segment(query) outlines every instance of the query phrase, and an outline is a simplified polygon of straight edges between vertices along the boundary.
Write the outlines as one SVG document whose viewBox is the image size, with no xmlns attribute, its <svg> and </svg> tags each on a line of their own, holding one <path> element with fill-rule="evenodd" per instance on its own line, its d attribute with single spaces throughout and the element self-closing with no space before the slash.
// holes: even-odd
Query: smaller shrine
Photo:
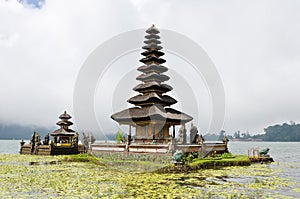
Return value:
<svg viewBox="0 0 300 199">
<path fill-rule="evenodd" d="M 23 154 L 47 155 L 54 155 L 73 154 L 77 154 L 82 150 L 83 146 L 78 144 L 78 139 L 79 137 L 77 132 L 69 128 L 69 127 L 74 124 L 70 121 L 68 121 L 72 118 L 65 110 L 64 113 L 59 116 L 60 121 L 56 123 L 60 128 L 50 133 L 51 137 L 52 135 L 52 139 L 50 142 L 50 138 L 49 133 L 45 135 L 44 141 L 42 141 L 38 132 L 34 132 L 30 141 L 27 145 L 22 139 L 20 153 Z"/>
<path fill-rule="evenodd" d="M 58 117 L 61 120 L 56 123 L 60 128 L 56 130 L 50 134 L 53 138 L 52 142 L 51 143 L 52 148 L 51 153 L 52 155 L 65 154 L 77 154 L 78 152 L 78 133 L 68 127 L 74 124 L 70 121 L 68 121 L 72 118 L 66 111 Z"/>
</svg>

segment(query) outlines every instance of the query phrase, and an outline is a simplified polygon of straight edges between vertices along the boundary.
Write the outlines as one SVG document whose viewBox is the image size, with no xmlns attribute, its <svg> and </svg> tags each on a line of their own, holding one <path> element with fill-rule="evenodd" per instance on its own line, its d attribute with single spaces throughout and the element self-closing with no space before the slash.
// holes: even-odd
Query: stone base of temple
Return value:
<svg viewBox="0 0 300 199">
<path fill-rule="evenodd" d="M 79 147 L 53 147 L 51 150 L 51 155 L 66 155 L 73 154 L 77 154 L 79 153 L 78 148 Z"/>
<path fill-rule="evenodd" d="M 153 142 L 153 138 L 151 137 L 148 138 L 135 136 L 134 139 L 134 143 L 145 144 L 149 144 Z M 172 138 L 170 137 L 169 139 L 163 138 L 161 139 L 157 138 L 155 139 L 155 143 L 160 144 L 166 144 L 170 142 Z"/>
<path fill-rule="evenodd" d="M 101 143 L 91 144 L 90 147 L 90 152 L 110 152 L 133 153 L 152 153 L 165 154 L 167 153 L 172 154 L 176 151 L 180 150 L 185 153 L 199 152 L 205 155 L 205 156 L 210 154 L 212 153 L 219 154 L 227 152 L 227 144 L 225 143 L 220 142 L 197 144 L 172 144 L 171 142 L 167 144 L 157 144 L 159 143 L 154 144 L 132 143 L 128 145 L 128 144 L 123 143 L 119 144 L 115 143 Z"/>
<path fill-rule="evenodd" d="M 23 144 L 20 149 L 20 154 L 37 155 L 61 155 L 76 154 L 84 152 L 83 147 L 80 143 L 77 147 L 69 146 L 71 147 L 63 146 L 59 146 L 43 145 L 33 146 L 30 144 Z"/>
</svg>

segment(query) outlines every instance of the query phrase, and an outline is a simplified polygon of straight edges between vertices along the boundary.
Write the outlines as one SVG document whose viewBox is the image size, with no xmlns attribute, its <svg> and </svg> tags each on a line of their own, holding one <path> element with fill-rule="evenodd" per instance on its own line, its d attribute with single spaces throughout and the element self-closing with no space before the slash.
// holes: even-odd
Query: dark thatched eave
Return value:
<svg viewBox="0 0 300 199">
<path fill-rule="evenodd" d="M 167 61 L 161 58 L 159 58 L 154 55 L 149 55 L 151 56 L 148 56 L 139 60 L 139 61 L 144 63 L 145 64 L 149 63 L 162 64 L 166 62 Z"/>
<path fill-rule="evenodd" d="M 150 38 L 152 39 L 149 39 L 143 42 L 146 44 L 153 44 L 151 43 L 157 44 L 161 44 L 161 41 L 158 40 L 154 38 Z"/>
<path fill-rule="evenodd" d="M 110 117 L 114 120 L 120 123 L 134 124 L 139 122 L 140 121 L 161 121 L 159 122 L 165 121 L 171 123 L 175 125 L 179 125 L 183 123 L 187 123 L 193 119 L 192 117 L 186 114 L 171 108 L 166 108 L 166 109 L 158 107 L 159 106 L 149 106 L 147 107 L 143 107 L 141 108 L 137 107 L 126 109 L 117 113 L 114 114 Z"/>
<path fill-rule="evenodd" d="M 153 50 L 147 50 L 143 52 L 142 51 L 141 55 L 146 56 L 154 54 L 155 55 L 158 57 L 163 56 L 165 53 L 161 51 Z"/>
<path fill-rule="evenodd" d="M 151 27 L 146 30 L 146 33 L 150 34 L 154 34 L 155 35 L 161 32 L 153 25 Z"/>
<path fill-rule="evenodd" d="M 135 79 L 145 82 L 155 81 L 161 83 L 159 82 L 163 82 L 166 81 L 170 79 L 168 76 L 161 74 L 156 73 L 154 72 L 150 72 L 152 73 L 142 74 L 140 75 Z"/>
<path fill-rule="evenodd" d="M 150 35 L 146 35 L 145 38 L 148 39 L 160 39 L 160 36 L 153 34 L 148 34 Z"/>
<path fill-rule="evenodd" d="M 59 119 L 66 119 L 67 120 L 72 118 L 71 115 L 67 114 L 67 113 L 65 110 L 64 113 L 59 116 Z"/>
<path fill-rule="evenodd" d="M 150 81 L 152 82 L 148 82 L 140 84 L 134 87 L 133 90 L 141 93 L 152 91 L 157 91 L 155 92 L 163 93 L 171 91 L 173 88 L 170 86 L 166 84 L 160 84 L 154 81 Z"/>
<path fill-rule="evenodd" d="M 168 71 L 168 68 L 164 66 L 155 64 L 150 64 L 152 65 L 143 65 L 139 67 L 138 68 L 137 70 L 145 73 L 154 72 L 158 73 L 162 73 Z"/>
<path fill-rule="evenodd" d="M 60 126 L 62 125 L 69 126 L 73 125 L 73 122 L 69 121 L 58 121 L 56 124 Z"/>
<path fill-rule="evenodd" d="M 160 104 L 164 106 L 169 106 L 178 102 L 173 98 L 167 95 L 160 96 L 156 93 L 152 92 L 149 93 L 146 93 L 142 95 L 141 94 L 130 98 L 128 101 L 130 103 L 139 106 L 139 105 L 156 104 Z"/>
<path fill-rule="evenodd" d="M 65 129 L 61 128 L 59 129 L 58 129 L 51 133 L 51 136 L 74 136 L 76 134 L 74 130 L 70 129 Z"/>
<path fill-rule="evenodd" d="M 147 50 L 161 50 L 162 48 L 162 47 L 156 44 L 151 43 L 151 44 L 143 46 L 142 49 Z"/>
</svg>

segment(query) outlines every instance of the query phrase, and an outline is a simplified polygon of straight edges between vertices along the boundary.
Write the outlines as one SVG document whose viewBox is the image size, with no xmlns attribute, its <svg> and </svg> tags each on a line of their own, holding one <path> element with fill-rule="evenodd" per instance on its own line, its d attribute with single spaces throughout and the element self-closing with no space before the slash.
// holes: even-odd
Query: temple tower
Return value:
<svg viewBox="0 0 300 199">
<path fill-rule="evenodd" d="M 172 137 L 175 138 L 175 125 L 182 125 L 192 120 L 193 118 L 186 114 L 168 107 L 178 102 L 175 99 L 165 94 L 173 89 L 173 88 L 164 82 L 170 79 L 166 74 L 162 74 L 169 70 L 165 66 L 161 65 L 166 62 L 162 57 L 165 53 L 161 51 L 159 31 L 153 24 L 149 29 L 146 30 L 147 35 L 145 36 L 146 40 L 144 42 L 146 45 L 142 47 L 145 51 L 141 53 L 144 57 L 139 61 L 145 64 L 137 68 L 138 71 L 143 72 L 136 79 L 143 82 L 132 89 L 140 93 L 127 101 L 135 106 L 135 107 L 121 111 L 112 115 L 111 118 L 121 124 L 129 125 L 130 130 L 132 126 L 136 128 L 135 142 L 140 143 L 148 143 L 154 140 L 158 143 L 166 143 L 170 141 Z M 173 131 L 170 136 L 169 129 L 173 125 Z M 131 132 L 129 132 L 129 137 L 131 137 Z"/>
<path fill-rule="evenodd" d="M 75 143 L 77 146 L 78 142 L 78 133 L 68 127 L 74 124 L 70 121 L 68 121 L 72 118 L 65 110 L 64 113 L 59 116 L 60 122 L 59 120 L 56 124 L 61 127 L 50 134 L 53 136 L 53 144 L 56 146 L 73 146 Z"/>
</svg>

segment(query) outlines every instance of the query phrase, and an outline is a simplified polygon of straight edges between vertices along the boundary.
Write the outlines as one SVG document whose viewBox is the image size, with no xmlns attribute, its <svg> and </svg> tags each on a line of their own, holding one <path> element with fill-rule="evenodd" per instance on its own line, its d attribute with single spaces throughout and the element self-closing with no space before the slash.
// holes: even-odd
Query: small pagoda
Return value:
<svg viewBox="0 0 300 199">
<path fill-rule="evenodd" d="M 68 127 L 74 124 L 70 121 L 68 121 L 72 118 L 65 110 L 64 113 L 59 116 L 60 122 L 59 120 L 56 124 L 61 127 L 50 134 L 54 138 L 50 141 L 49 133 L 46 135 L 44 141 L 42 141 L 38 132 L 34 132 L 30 140 L 29 144 L 26 144 L 23 140 L 20 142 L 21 146 L 20 152 L 21 154 L 44 155 L 55 155 L 72 154 L 76 154 L 83 150 L 83 146 L 78 144 L 78 133 Z"/>
<path fill-rule="evenodd" d="M 78 153 L 78 133 L 68 127 L 74 124 L 70 121 L 68 121 L 72 118 L 65 110 L 64 113 L 59 116 L 60 121 L 56 123 L 60 128 L 56 130 L 50 134 L 53 138 L 52 149 L 52 154 L 63 154 L 61 153 L 68 154 L 74 154 Z"/>
<path fill-rule="evenodd" d="M 170 85 L 163 83 L 170 79 L 167 75 L 163 74 L 169 69 L 161 64 L 166 62 L 162 57 L 165 53 L 161 51 L 159 31 L 153 24 L 149 29 L 146 30 L 147 35 L 145 36 L 146 40 L 143 42 L 147 45 L 141 47 L 145 50 L 141 53 L 144 57 L 139 61 L 143 63 L 143 65 L 137 68 L 138 71 L 143 72 L 136 79 L 142 82 L 132 89 L 140 93 L 127 101 L 135 106 L 134 107 L 121 111 L 112 115 L 111 118 L 121 125 L 129 125 L 129 140 L 131 140 L 131 128 L 134 127 L 135 129 L 134 143 L 168 143 L 175 138 L 175 125 L 183 125 L 193 119 L 191 116 L 174 109 L 170 108 L 170 106 L 178 102 L 173 98 L 165 94 L 173 89 Z M 173 126 L 173 130 L 170 136 L 169 130 Z"/>
</svg>

